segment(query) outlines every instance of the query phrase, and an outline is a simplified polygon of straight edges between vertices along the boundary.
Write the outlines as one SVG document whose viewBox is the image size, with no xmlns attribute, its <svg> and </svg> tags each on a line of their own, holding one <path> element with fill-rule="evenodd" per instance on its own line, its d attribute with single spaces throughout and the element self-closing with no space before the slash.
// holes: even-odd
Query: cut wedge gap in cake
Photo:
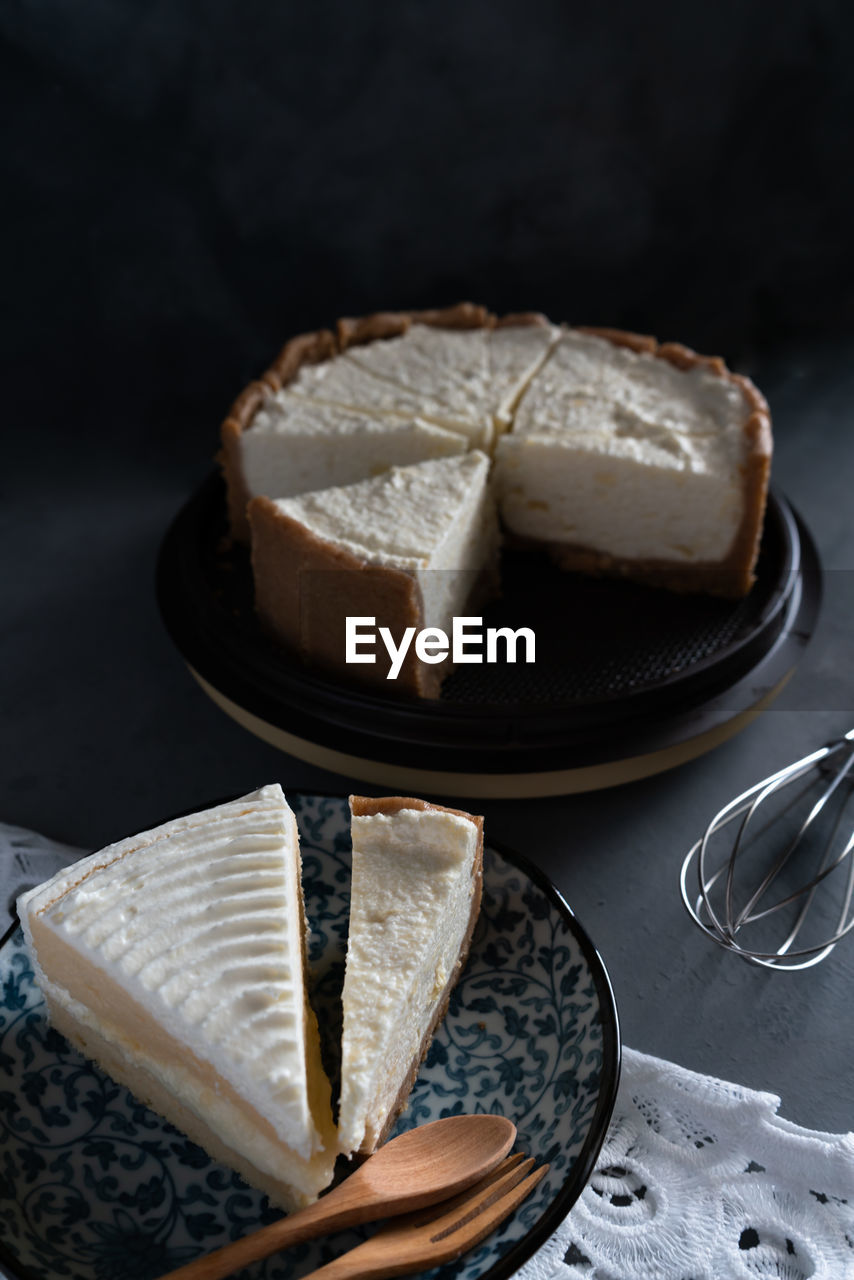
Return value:
<svg viewBox="0 0 854 1280">
<path fill-rule="evenodd" d="M 76 1047 L 194 1141 L 288 1211 L 312 1202 L 332 1180 L 336 1146 L 328 1080 L 321 1064 L 318 1028 L 305 988 L 307 934 L 302 895 L 299 841 L 295 818 L 279 786 L 271 785 L 231 802 L 166 823 L 81 860 L 19 899 L 18 911 L 52 1024 Z"/>
<path fill-rule="evenodd" d="M 420 1066 L 466 962 L 480 907 L 482 888 L 483 818 L 403 796 L 371 799 L 355 796 L 351 797 L 353 861 L 349 935 L 343 995 L 342 1079 L 338 1121 L 341 1153 L 367 1155 L 385 1140 L 408 1098 Z"/>
</svg>

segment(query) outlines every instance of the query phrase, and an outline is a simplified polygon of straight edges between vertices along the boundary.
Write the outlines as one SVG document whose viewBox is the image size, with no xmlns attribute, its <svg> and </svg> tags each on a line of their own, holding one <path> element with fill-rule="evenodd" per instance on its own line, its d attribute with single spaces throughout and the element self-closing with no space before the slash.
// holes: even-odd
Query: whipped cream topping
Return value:
<svg viewBox="0 0 854 1280">
<path fill-rule="evenodd" d="M 327 361 L 302 367 L 287 389 L 290 394 L 314 402 L 334 404 L 363 413 L 378 414 L 395 414 L 409 418 L 418 417 L 460 434 L 475 447 L 488 446 L 492 436 L 492 424 L 459 389 L 437 377 L 435 368 L 431 385 L 416 361 L 401 358 L 396 346 L 404 338 L 379 341 L 347 351 Z M 385 376 L 383 370 L 388 365 L 397 371 L 397 378 Z M 373 361 L 368 353 L 375 353 Z"/>
<path fill-rule="evenodd" d="M 488 486 L 489 460 L 482 452 L 472 450 L 466 454 L 427 461 L 408 467 L 396 467 L 382 475 L 344 488 L 319 491 L 276 502 L 279 511 L 298 521 L 317 537 L 346 550 L 371 565 L 380 565 L 413 573 L 420 586 L 425 626 L 450 630 L 452 617 L 464 610 L 477 574 L 492 562 L 498 551 L 499 534 L 494 502 Z"/>
<path fill-rule="evenodd" d="M 491 449 L 497 429 L 506 428 L 520 394 L 539 368 L 560 332 L 551 325 L 517 325 L 495 329 L 446 329 L 415 323 L 403 335 L 354 346 L 326 361 L 302 367 L 288 387 L 267 402 L 253 420 L 246 439 L 250 439 L 259 426 L 262 432 L 269 430 L 271 416 L 293 412 L 293 400 L 304 403 L 307 419 L 314 413 L 319 427 L 324 423 L 323 408 L 333 406 L 364 417 L 419 419 L 460 435 L 473 448 Z M 297 490 L 277 491 L 270 483 L 264 490 L 249 482 L 250 491 L 276 498 Z"/>
<path fill-rule="evenodd" d="M 306 492 L 350 484 L 381 473 L 393 465 L 408 465 L 426 459 L 463 453 L 469 446 L 464 436 L 420 419 L 410 419 L 391 415 L 375 416 L 337 406 L 309 402 L 284 390 L 268 398 L 253 418 L 252 427 L 241 436 L 242 467 L 249 494 L 283 498 Z"/>
<path fill-rule="evenodd" d="M 489 379 L 492 389 L 496 421 L 501 429 L 506 429 L 512 421 L 519 399 L 531 381 L 539 372 L 560 334 L 557 326 L 533 324 L 529 325 L 506 325 L 489 332 Z"/>
<path fill-rule="evenodd" d="M 737 532 L 743 501 L 744 424 L 751 409 L 739 385 L 701 366 L 681 371 L 664 358 L 619 347 L 605 339 L 572 331 L 565 333 L 521 398 L 511 434 L 499 440 L 495 478 L 502 517 L 509 528 L 524 537 L 594 548 L 620 558 L 698 563 L 724 559 Z"/>
<path fill-rule="evenodd" d="M 500 428 L 506 425 L 519 395 L 540 366 L 559 332 L 550 325 L 518 325 L 499 328 L 447 329 L 415 323 L 399 337 L 352 348 L 343 357 L 423 398 L 440 401 L 448 407 L 454 421 L 471 418 L 480 423 L 489 423 Z M 484 448 L 491 444 L 492 435 L 489 430 L 480 442 Z"/>
<path fill-rule="evenodd" d="M 514 423 L 514 434 L 587 431 L 602 432 L 617 440 L 645 439 L 650 435 L 659 442 L 671 434 L 695 437 L 699 449 L 705 436 L 707 445 L 722 444 L 725 457 L 731 457 L 751 408 L 740 385 L 700 364 L 685 370 L 652 353 L 635 351 L 598 336 L 570 330 L 565 331 L 520 401 Z"/>
<path fill-rule="evenodd" d="M 319 538 L 335 543 L 365 561 L 408 570 L 444 567 L 447 542 L 453 538 L 456 521 L 484 491 L 490 461 L 478 450 L 461 455 L 427 461 L 410 467 L 394 467 L 382 475 L 335 491 L 324 490 L 277 501 L 278 510 L 303 524 Z"/>
<path fill-rule="evenodd" d="M 349 348 L 342 357 L 377 375 L 424 396 L 437 396 L 450 407 L 461 408 L 466 415 L 489 413 L 489 377 L 488 330 L 482 328 L 466 329 L 446 329 L 415 323 L 403 335 Z"/>
<path fill-rule="evenodd" d="M 307 1161 L 324 1146 L 310 1111 L 304 1000 L 303 957 L 305 940 L 300 903 L 298 836 L 294 817 L 278 785 L 270 785 L 238 800 L 166 824 L 93 854 L 22 897 L 18 910 L 38 966 L 38 945 L 33 945 L 34 932 L 52 932 L 97 971 L 114 980 L 159 1027 L 207 1064 L 266 1120 L 280 1139 Z M 167 1062 L 164 1072 L 182 1103 L 199 1112 L 237 1151 L 252 1147 L 252 1133 L 226 1131 L 236 1120 L 227 1107 L 217 1117 L 217 1100 L 207 1089 L 195 1094 L 192 1076 Z M 36 975 L 59 1003 L 122 1044 L 121 1022 L 110 1026 L 110 1010 L 83 1006 L 63 988 L 61 972 L 48 981 L 40 968 Z M 132 1042 L 123 1045 L 131 1057 L 152 1052 L 151 1044 L 136 1048 Z M 266 1141 L 260 1141 L 260 1164 L 264 1164 Z"/>
</svg>

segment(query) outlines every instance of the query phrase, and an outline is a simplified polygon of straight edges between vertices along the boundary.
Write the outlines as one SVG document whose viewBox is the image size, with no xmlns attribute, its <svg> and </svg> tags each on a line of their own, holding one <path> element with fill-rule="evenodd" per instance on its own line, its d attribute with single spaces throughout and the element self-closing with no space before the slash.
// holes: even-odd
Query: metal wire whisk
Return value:
<svg viewBox="0 0 854 1280">
<path fill-rule="evenodd" d="M 845 815 L 854 780 L 854 728 L 842 737 L 754 785 L 721 809 L 683 861 L 680 880 L 683 903 L 696 924 L 717 943 L 754 964 L 773 969 L 799 970 L 819 963 L 854 926 L 854 857 L 850 857 L 854 844 L 851 815 Z M 801 937 L 811 911 L 825 922 L 811 942 Z M 741 822 L 728 854 L 718 833 L 741 817 Z M 834 926 L 826 923 L 840 882 L 844 881 L 840 896 L 841 906 Z M 768 906 L 763 901 L 776 882 L 781 894 Z M 696 885 L 692 892 L 687 886 L 696 859 Z M 787 792 L 802 780 L 806 784 L 791 795 Z M 781 929 L 788 931 L 775 947 Z M 804 863 L 813 873 L 806 879 Z M 797 821 L 807 804 L 806 817 Z M 793 874 L 801 881 L 792 887 Z"/>
</svg>

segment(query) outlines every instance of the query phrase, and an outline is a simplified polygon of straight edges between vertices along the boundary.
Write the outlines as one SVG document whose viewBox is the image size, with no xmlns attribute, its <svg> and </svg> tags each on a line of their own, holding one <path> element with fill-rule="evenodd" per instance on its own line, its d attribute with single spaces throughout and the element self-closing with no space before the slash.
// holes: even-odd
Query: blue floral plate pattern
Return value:
<svg viewBox="0 0 854 1280">
<path fill-rule="evenodd" d="M 266 1201 L 78 1054 L 49 1026 L 18 927 L 11 930 L 0 948 L 0 1267 L 17 1280 L 150 1280 L 277 1217 Z M 610 1119 L 619 1073 L 619 1035 L 612 990 L 601 959 L 559 894 L 540 872 L 516 855 L 492 846 L 485 850 L 483 904 L 468 963 L 397 1127 L 400 1131 L 449 1114 L 485 1111 L 509 1115 L 518 1127 L 518 1147 L 550 1165 L 549 1173 L 513 1218 L 474 1252 L 434 1275 L 469 1280 L 510 1276 L 567 1214 L 589 1176 Z M 346 940 L 350 870 L 349 813 L 346 799 L 325 796 L 289 795 L 300 827 L 315 999 L 331 1072 L 340 1025 L 339 1000 Z M 295 1280 L 360 1241 L 370 1227 L 302 1245 L 239 1273 L 239 1280 Z"/>
</svg>

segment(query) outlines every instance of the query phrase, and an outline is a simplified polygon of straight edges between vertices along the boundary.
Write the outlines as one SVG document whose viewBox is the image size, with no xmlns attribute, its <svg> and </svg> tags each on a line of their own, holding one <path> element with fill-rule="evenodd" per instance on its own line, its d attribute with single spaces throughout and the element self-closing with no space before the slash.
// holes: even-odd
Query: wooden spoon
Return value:
<svg viewBox="0 0 854 1280">
<path fill-rule="evenodd" d="M 467 1188 L 494 1169 L 515 1143 L 516 1127 L 508 1118 L 480 1113 L 445 1118 L 405 1132 L 375 1152 L 339 1185 L 315 1203 L 163 1276 L 159 1280 L 221 1280 L 236 1270 L 300 1242 L 378 1218 L 388 1217 L 437 1203 Z"/>
</svg>

